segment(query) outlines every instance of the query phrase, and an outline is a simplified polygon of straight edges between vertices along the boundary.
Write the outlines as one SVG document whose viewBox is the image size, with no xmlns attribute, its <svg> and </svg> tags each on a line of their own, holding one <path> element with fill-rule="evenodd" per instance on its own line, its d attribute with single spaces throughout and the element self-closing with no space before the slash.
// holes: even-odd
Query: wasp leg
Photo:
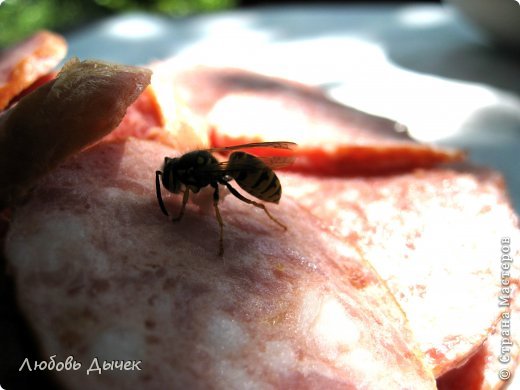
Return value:
<svg viewBox="0 0 520 390">
<path fill-rule="evenodd" d="M 181 219 L 183 216 L 185 209 L 187 203 L 189 198 L 189 190 L 187 187 L 184 192 L 181 209 L 178 216 L 174 218 L 171 219 L 171 221 L 175 222 L 181 220 Z"/>
<path fill-rule="evenodd" d="M 222 184 L 224 184 L 234 196 L 244 202 L 252 205 L 259 208 L 263 209 L 269 218 L 285 230 L 287 230 L 287 227 L 280 222 L 271 215 L 268 211 L 264 204 L 258 203 L 245 197 L 242 195 L 227 182 L 223 180 Z"/>
<path fill-rule="evenodd" d="M 160 178 L 159 178 L 162 174 L 162 172 L 160 171 L 156 171 L 156 189 L 157 199 L 160 207 L 163 213 L 167 216 L 168 216 L 168 213 L 163 202 L 161 192 L 161 187 Z"/>
<path fill-rule="evenodd" d="M 212 186 L 215 189 L 213 195 L 213 204 L 215 209 L 216 217 L 219 223 L 220 228 L 219 247 L 219 256 L 223 256 L 224 251 L 223 240 L 223 228 L 224 226 L 222 218 L 218 207 L 219 197 L 219 191 L 218 184 L 213 182 Z"/>
</svg>

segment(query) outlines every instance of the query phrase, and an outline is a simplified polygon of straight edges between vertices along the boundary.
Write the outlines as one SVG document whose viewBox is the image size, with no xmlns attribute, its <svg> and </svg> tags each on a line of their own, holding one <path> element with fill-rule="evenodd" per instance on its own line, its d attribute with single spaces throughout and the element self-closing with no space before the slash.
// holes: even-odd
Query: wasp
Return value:
<svg viewBox="0 0 520 390">
<path fill-rule="evenodd" d="M 162 200 L 161 185 L 170 192 L 176 194 L 183 193 L 182 204 L 178 215 L 170 219 L 178 222 L 183 216 L 190 193 L 198 193 L 200 189 L 209 185 L 213 188 L 213 204 L 217 220 L 220 226 L 219 249 L 219 256 L 223 256 L 224 251 L 223 238 L 223 221 L 218 207 L 219 199 L 219 185 L 223 185 L 237 198 L 246 203 L 262 209 L 270 219 L 286 231 L 288 228 L 271 215 L 264 204 L 246 198 L 231 185 L 230 181 L 234 180 L 243 190 L 256 198 L 265 202 L 278 203 L 281 197 L 282 189 L 280 182 L 273 170 L 292 164 L 294 156 L 276 156 L 260 157 L 238 150 L 242 149 L 263 148 L 292 149 L 296 146 L 295 142 L 279 142 L 263 142 L 200 150 L 196 150 L 174 158 L 165 157 L 162 170 L 156 170 L 156 189 L 157 199 L 161 210 L 165 215 L 170 216 Z M 220 162 L 212 153 L 224 153 L 232 151 L 228 161 Z"/>
</svg>

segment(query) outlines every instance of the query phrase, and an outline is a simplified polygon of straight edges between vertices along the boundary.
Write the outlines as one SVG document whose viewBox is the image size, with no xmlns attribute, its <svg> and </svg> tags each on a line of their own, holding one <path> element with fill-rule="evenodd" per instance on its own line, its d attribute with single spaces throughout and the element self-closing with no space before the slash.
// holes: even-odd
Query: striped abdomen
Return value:
<svg viewBox="0 0 520 390">
<path fill-rule="evenodd" d="M 280 200 L 282 191 L 281 185 L 275 173 L 262 161 L 258 158 L 250 154 L 243 152 L 235 152 L 230 155 L 228 166 L 228 175 L 232 177 L 242 189 L 257 198 L 264 201 L 276 203 Z"/>
</svg>

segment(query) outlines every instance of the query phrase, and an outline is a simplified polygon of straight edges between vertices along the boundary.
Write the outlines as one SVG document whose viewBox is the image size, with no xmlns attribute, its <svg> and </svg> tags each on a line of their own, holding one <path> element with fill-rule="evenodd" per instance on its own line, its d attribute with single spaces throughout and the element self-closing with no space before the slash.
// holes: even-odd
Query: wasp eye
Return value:
<svg viewBox="0 0 520 390">
<path fill-rule="evenodd" d="M 167 165 L 166 165 L 163 171 L 162 178 L 162 183 L 164 187 L 168 190 L 173 193 L 179 193 L 181 190 L 181 183 L 178 178 L 174 169 L 172 169 L 172 165 L 171 162 Z"/>
<path fill-rule="evenodd" d="M 164 163 L 162 168 L 163 171 L 170 170 L 175 170 L 176 164 L 179 159 L 177 158 L 173 158 L 165 157 L 164 159 Z"/>
</svg>

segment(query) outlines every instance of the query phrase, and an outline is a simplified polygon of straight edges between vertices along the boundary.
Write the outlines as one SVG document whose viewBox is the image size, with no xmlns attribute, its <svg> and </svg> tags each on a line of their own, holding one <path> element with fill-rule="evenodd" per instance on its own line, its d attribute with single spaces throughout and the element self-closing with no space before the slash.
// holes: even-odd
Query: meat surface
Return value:
<svg viewBox="0 0 520 390">
<path fill-rule="evenodd" d="M 118 139 L 125 139 L 131 137 L 142 139 L 156 139 L 160 141 L 167 139 L 164 129 L 165 121 L 157 98 L 152 88 L 148 87 L 144 91 L 137 99 L 134 103 L 129 106 L 120 124 L 103 139 L 108 141 Z"/>
<path fill-rule="evenodd" d="M 63 68 L 57 78 L 47 83 L 24 97 L 14 106 L 0 115 L 0 210 L 21 200 L 40 178 L 72 154 L 100 139 L 116 127 L 122 119 L 128 106 L 133 103 L 150 82 L 151 73 L 148 69 L 90 61 L 70 60 Z"/>
<path fill-rule="evenodd" d="M 435 388 L 433 376 L 415 352 L 414 342 L 402 313 L 384 284 L 347 241 L 335 237 L 290 199 L 285 199 L 270 211 L 290 229 L 285 233 L 260 211 L 229 195 L 221 205 L 225 228 L 225 258 L 217 257 L 218 227 L 213 211 L 209 214 L 189 204 L 183 220 L 174 224 L 165 219 L 158 207 L 154 187 L 154 172 L 172 150 L 155 142 L 129 140 L 125 142 L 101 143 L 71 158 L 42 181 L 27 204 L 17 209 L 6 242 L 6 256 L 16 284 L 19 303 L 41 343 L 43 356 L 57 355 L 59 361 L 70 355 L 83 365 L 81 370 L 56 372 L 57 379 L 69 389 L 114 388 L 281 388 L 285 389 L 348 388 Z M 128 372 L 106 371 L 101 374 L 84 375 L 94 357 L 100 360 L 141 360 L 140 371 Z M 180 208 L 180 199 L 172 197 L 165 200 L 170 211 Z"/>
<path fill-rule="evenodd" d="M 441 390 L 500 389 L 506 383 L 497 379 L 500 340 L 500 269 L 497 257 L 500 239 L 505 235 L 520 243 L 519 225 L 508 201 L 500 174 L 483 170 L 430 169 L 384 177 L 324 178 L 307 175 L 372 175 L 407 170 L 461 159 L 462 153 L 415 143 L 398 123 L 334 103 L 319 90 L 297 83 L 233 69 L 198 69 L 164 73 L 146 90 L 151 77 L 147 70 L 89 62 L 68 64 L 58 78 L 29 94 L 0 116 L 0 209 L 21 198 L 54 167 L 60 166 L 41 182 L 27 204 L 15 210 L 13 225 L 9 209 L 0 216 L 0 239 L 9 227 L 5 250 L 16 285 L 20 306 L 41 344 L 42 358 L 57 355 L 58 362 L 71 355 L 83 364 L 80 372 L 57 372 L 56 379 L 67 388 L 165 388 L 397 388 L 435 388 L 434 375 Z M 285 234 L 260 211 L 229 195 L 223 203 L 226 257 L 218 258 L 218 225 L 211 209 L 190 205 L 183 221 L 172 225 L 159 211 L 154 192 L 154 174 L 166 155 L 176 154 L 163 144 L 182 149 L 283 139 L 300 143 L 295 169 L 307 173 L 280 175 L 286 196 L 271 212 L 290 228 Z M 12 50 L 0 63 L 0 99 L 7 96 L 7 104 L 22 91 L 48 80 L 45 66 L 58 58 L 59 38 L 47 61 L 39 48 L 53 40 L 43 33 Z M 84 375 L 93 359 L 139 361 L 142 370 Z M 36 61 L 44 77 L 30 81 L 27 61 Z M 104 136 L 120 123 L 101 143 L 62 164 L 63 160 Z M 517 337 L 508 367 L 514 373 L 519 356 Z M 168 199 L 168 210 L 177 210 L 181 199 Z M 6 77 L 9 68 L 18 69 L 24 77 Z M 516 264 L 512 285 L 516 288 L 519 268 Z M 516 306 L 512 322 L 520 321 Z M 160 142 L 136 141 L 129 136 Z"/>
<path fill-rule="evenodd" d="M 170 84 L 178 101 L 185 104 L 196 114 L 204 118 L 211 129 L 209 143 L 216 147 L 249 142 L 284 140 L 298 143 L 298 159 L 291 169 L 323 175 L 351 175 L 401 171 L 417 167 L 428 167 L 441 163 L 463 158 L 462 152 L 443 149 L 419 143 L 410 138 L 403 126 L 391 120 L 371 115 L 337 103 L 326 97 L 320 90 L 294 82 L 272 78 L 242 70 L 199 67 L 193 69 L 172 71 Z"/>
<path fill-rule="evenodd" d="M 363 257 L 370 262 L 387 283 L 410 322 L 411 328 L 437 377 L 461 365 L 474 353 L 493 331 L 503 309 L 499 305 L 498 296 L 501 291 L 500 245 L 502 237 L 510 237 L 518 259 L 518 245 L 520 238 L 517 219 L 509 203 L 501 175 L 487 170 L 471 170 L 434 169 L 416 171 L 412 173 L 385 177 L 345 179 L 317 178 L 287 174 L 281 176 L 285 193 L 294 198 L 322 220 L 325 226 L 357 247 Z M 515 264 L 510 283 L 517 282 L 519 266 Z"/>
<path fill-rule="evenodd" d="M 463 366 L 449 371 L 437 380 L 437 386 L 439 390 L 455 390 L 459 389 L 472 390 L 496 390 L 508 388 L 513 390 L 519 387 L 518 377 L 515 373 L 520 362 L 520 301 L 517 296 L 512 298 L 509 306 L 504 306 L 504 313 L 495 330 L 478 350 Z M 507 323 L 501 321 L 509 319 Z M 518 383 L 513 383 L 515 379 Z"/>
<path fill-rule="evenodd" d="M 60 35 L 46 31 L 41 31 L 22 42 L 0 53 L 0 111 L 7 107 L 11 100 L 39 79 L 46 76 L 65 56 L 67 48 L 66 41 Z"/>
</svg>

